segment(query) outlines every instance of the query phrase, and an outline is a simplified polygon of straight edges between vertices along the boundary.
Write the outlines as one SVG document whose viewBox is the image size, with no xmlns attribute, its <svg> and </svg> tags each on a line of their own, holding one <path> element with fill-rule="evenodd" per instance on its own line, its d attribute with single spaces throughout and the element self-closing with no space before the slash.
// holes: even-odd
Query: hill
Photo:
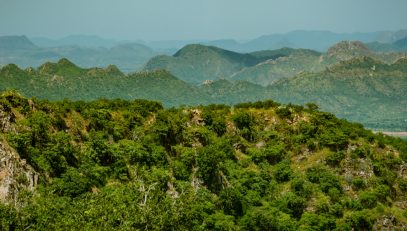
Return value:
<svg viewBox="0 0 407 231">
<path fill-rule="evenodd" d="M 406 52 L 407 50 L 407 36 L 405 37 L 400 39 L 392 43 L 382 43 L 378 42 L 368 43 L 369 48 L 378 52 L 393 52 L 391 51 Z"/>
<path fill-rule="evenodd" d="M 31 42 L 26 36 L 0 36 L 0 51 L 4 52 L 5 51 L 16 49 L 25 49 L 30 50 L 38 48 L 38 47 Z"/>
<path fill-rule="evenodd" d="M 361 57 L 345 61 L 333 66 L 322 72 L 316 73 L 306 73 L 300 74 L 293 78 L 285 79 L 271 86 L 270 89 L 273 98 L 282 102 L 290 102 L 298 104 L 303 104 L 307 102 L 315 102 L 325 110 L 332 112 L 338 116 L 354 121 L 363 121 L 364 125 L 373 128 L 379 128 L 396 129 L 394 128 L 404 129 L 406 125 L 404 120 L 407 114 L 406 105 L 407 73 L 405 68 L 406 62 L 404 58 L 391 65 L 386 64 L 367 57 Z"/>
<path fill-rule="evenodd" d="M 187 45 L 172 56 L 159 56 L 152 59 L 145 65 L 144 70 L 166 69 L 184 81 L 197 84 L 207 80 L 214 80 L 227 77 L 235 72 L 240 70 L 244 67 L 254 65 L 259 62 L 260 59 L 249 54 L 242 54 L 221 49 L 216 47 L 200 45 L 196 44 L 197 45 Z"/>
<path fill-rule="evenodd" d="M 116 66 L 111 65 L 106 68 L 81 68 L 64 58 L 55 63 L 47 62 L 36 69 L 30 68 L 23 70 L 14 65 L 7 65 L 0 70 L 0 90 L 17 89 L 25 95 L 32 97 L 37 97 L 52 100 L 62 100 L 66 98 L 74 100 L 94 100 L 100 98 L 107 98 L 112 99 L 116 98 L 129 99 L 141 98 L 154 99 L 162 101 L 168 106 L 197 103 L 206 103 L 207 96 L 201 97 L 194 87 L 184 82 L 179 80 L 166 71 L 157 71 L 134 73 L 126 75 L 121 72 Z"/>
<path fill-rule="evenodd" d="M 407 47 L 407 36 L 399 40 L 398 40 L 392 44 L 394 44 L 394 45 L 399 47 L 402 48 L 406 49 Z"/>
<path fill-rule="evenodd" d="M 0 97 L 0 155 L 2 159 L 0 184 L 4 190 L 0 191 L 0 227 L 4 230 L 16 229 L 51 230 L 81 229 L 90 230 L 136 230 L 140 229 L 157 230 L 169 229 L 175 230 L 364 230 L 403 229 L 407 224 L 406 204 L 407 180 L 405 161 L 407 161 L 407 143 L 402 140 L 374 134 L 358 124 L 353 124 L 327 113 L 318 111 L 312 106 L 307 108 L 268 101 L 236 105 L 232 108 L 224 105 L 163 109 L 160 103 L 142 100 L 101 100 L 89 102 L 71 101 L 52 102 L 24 98 L 13 92 L 5 92 Z"/>
<path fill-rule="evenodd" d="M 113 65 L 106 68 L 80 68 L 65 58 L 56 63 L 45 63 L 37 69 L 31 68 L 23 70 L 14 65 L 8 65 L 0 69 L 0 90 L 16 89 L 26 96 L 52 100 L 62 100 L 66 98 L 74 100 L 93 100 L 101 98 L 113 99 L 118 98 L 130 100 L 140 98 L 160 101 L 167 107 L 183 105 L 205 105 L 213 103 L 228 104 L 230 105 L 243 102 L 262 100 L 271 98 L 286 103 L 304 104 L 310 102 L 317 103 L 323 110 L 331 112 L 340 117 L 362 123 L 369 128 L 396 131 L 402 131 L 406 128 L 405 119 L 406 112 L 407 72 L 407 59 L 401 59 L 393 64 L 387 64 L 369 57 L 363 56 L 340 62 L 321 71 L 313 72 L 303 72 L 291 77 L 281 79 L 266 87 L 246 81 L 231 81 L 227 79 L 212 81 L 205 81 L 199 85 L 191 84 L 181 80 L 167 71 L 161 70 L 124 74 Z M 276 60 L 281 62 L 284 57 Z M 289 55 L 288 60 L 293 59 Z"/>
<path fill-rule="evenodd" d="M 306 69 L 313 70 L 319 70 L 313 62 L 318 62 L 320 53 L 310 50 L 301 49 L 283 48 L 275 50 L 266 50 L 243 54 L 221 49 L 216 47 L 199 45 L 188 45 L 180 50 L 172 56 L 160 56 L 152 58 L 143 69 L 145 70 L 166 69 L 184 81 L 195 84 L 199 84 L 206 80 L 213 80 L 224 79 L 249 81 L 253 83 L 265 85 L 269 84 L 278 79 L 291 76 Z M 282 63 L 281 68 L 278 64 L 275 70 L 269 70 L 269 64 L 273 64 L 277 62 Z"/>
<path fill-rule="evenodd" d="M 352 59 L 356 57 L 371 57 L 377 60 L 388 63 L 392 63 L 405 56 L 403 53 L 377 53 L 372 51 L 364 44 L 358 41 L 342 41 L 331 46 L 326 53 L 319 53 L 311 50 L 299 49 L 294 49 L 290 52 L 286 53 L 286 55 L 276 59 L 266 61 L 250 67 L 247 67 L 235 73 L 228 78 L 231 80 L 236 80 L 247 81 L 265 86 L 272 84 L 279 80 L 279 79 L 288 78 L 303 72 L 319 72 L 330 66 L 337 64 L 338 62 Z"/>
<path fill-rule="evenodd" d="M 249 82 L 266 86 L 274 83 L 280 79 L 284 78 L 288 78 L 293 76 L 301 72 L 306 71 L 315 72 L 323 70 L 323 66 L 320 62 L 320 58 L 321 54 L 317 52 L 311 50 L 297 49 L 292 49 L 292 51 L 278 56 L 273 56 L 277 58 L 265 61 L 258 64 L 254 66 L 247 67 L 229 76 L 230 81 L 249 81 Z"/>
</svg>

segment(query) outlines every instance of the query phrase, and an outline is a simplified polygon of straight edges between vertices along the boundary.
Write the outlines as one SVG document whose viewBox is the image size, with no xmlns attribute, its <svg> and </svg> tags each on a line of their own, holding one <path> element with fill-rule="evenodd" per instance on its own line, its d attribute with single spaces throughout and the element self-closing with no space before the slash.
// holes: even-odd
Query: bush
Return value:
<svg viewBox="0 0 407 231">
<path fill-rule="evenodd" d="M 292 119 L 292 114 L 289 107 L 285 106 L 281 107 L 279 107 L 276 111 L 276 113 L 280 118 L 285 119 Z"/>
<path fill-rule="evenodd" d="M 325 160 L 327 164 L 333 167 L 335 167 L 339 166 L 340 162 L 344 159 L 345 155 L 346 154 L 342 151 L 337 151 L 335 152 L 330 152 L 327 156 Z"/>
<path fill-rule="evenodd" d="M 283 161 L 275 166 L 274 175 L 275 179 L 279 182 L 285 182 L 291 179 L 292 171 L 289 161 Z"/>
<path fill-rule="evenodd" d="M 306 205 L 306 200 L 302 197 L 294 194 L 294 193 L 289 192 L 278 198 L 276 202 L 275 202 L 277 207 L 283 212 L 287 213 L 296 218 L 300 218 Z"/>
<path fill-rule="evenodd" d="M 298 195 L 302 196 L 306 198 L 309 198 L 313 192 L 312 187 L 310 184 L 311 183 L 307 181 L 301 177 L 295 176 L 297 177 L 292 178 L 290 182 L 291 190 Z"/>
<path fill-rule="evenodd" d="M 353 179 L 351 185 L 352 183 L 352 185 L 355 190 L 359 190 L 365 187 L 365 183 L 363 179 L 364 178 L 362 178 L 357 177 Z"/>
<path fill-rule="evenodd" d="M 296 220 L 292 218 L 287 214 L 279 210 L 275 207 L 265 206 L 260 207 L 252 207 L 240 220 L 240 225 L 242 230 L 248 230 L 252 231 L 256 230 L 297 230 L 298 226 Z"/>
<path fill-rule="evenodd" d="M 11 230 L 15 230 L 19 229 L 19 225 L 17 213 L 13 207 L 6 205 L 5 205 L 0 202 L 0 230 L 4 230 L 6 231 Z"/>
<path fill-rule="evenodd" d="M 360 195 L 359 199 L 363 207 L 366 208 L 370 209 L 376 207 L 377 203 L 377 198 L 375 193 L 373 192 L 369 192 L 369 191 L 367 192 L 362 192 Z"/>
<path fill-rule="evenodd" d="M 243 209 L 242 200 L 243 196 L 237 189 L 233 188 L 227 188 L 223 190 L 222 190 L 219 195 L 220 202 L 225 213 L 229 215 L 233 215 L 234 217 L 238 217 L 242 215 L 243 215 Z"/>
<path fill-rule="evenodd" d="M 366 211 L 359 211 L 349 214 L 345 219 L 346 223 L 350 224 L 351 228 L 352 228 L 355 230 L 372 230 L 372 228 L 374 220 L 368 215 Z"/>
<path fill-rule="evenodd" d="M 255 120 L 254 116 L 249 113 L 245 112 L 239 112 L 234 115 L 233 115 L 232 119 L 238 129 L 243 129 L 245 128 L 250 130 L 253 125 L 255 124 Z"/>
<path fill-rule="evenodd" d="M 336 228 L 336 222 L 334 217 L 327 216 L 323 215 L 314 214 L 306 212 L 302 215 L 300 220 L 299 222 L 299 226 L 300 230 L 332 230 Z"/>
<path fill-rule="evenodd" d="M 313 166 L 315 167 L 311 167 L 306 170 L 306 175 L 309 181 L 313 183 L 317 183 L 323 192 L 328 193 L 329 189 L 334 188 L 335 188 L 340 192 L 338 193 L 342 192 L 342 188 L 339 180 L 338 177 L 333 174 L 328 170 L 325 168 L 321 166 Z"/>
</svg>

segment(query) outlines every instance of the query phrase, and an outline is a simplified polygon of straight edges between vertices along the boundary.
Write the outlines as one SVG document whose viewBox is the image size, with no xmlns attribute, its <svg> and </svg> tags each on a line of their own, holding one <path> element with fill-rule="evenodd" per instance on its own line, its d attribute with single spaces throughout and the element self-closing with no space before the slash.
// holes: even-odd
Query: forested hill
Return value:
<svg viewBox="0 0 407 231">
<path fill-rule="evenodd" d="M 1 170 L 0 185 L 4 190 L 0 191 L 0 230 L 236 230 L 404 230 L 407 225 L 407 143 L 399 139 L 374 134 L 361 126 L 337 118 L 331 114 L 319 111 L 315 104 L 305 106 L 281 105 L 272 101 L 240 104 L 235 106 L 217 105 L 164 109 L 160 103 L 142 100 L 101 100 L 88 102 L 67 100 L 56 102 L 25 98 L 14 92 L 5 92 L 0 95 L 0 144 Z"/>
<path fill-rule="evenodd" d="M 349 120 L 362 122 L 366 127 L 377 129 L 404 130 L 407 128 L 406 118 L 407 114 L 407 59 L 403 58 L 390 65 L 384 63 L 367 57 L 361 57 L 341 62 L 321 72 L 313 73 L 302 73 L 292 78 L 281 80 L 268 88 L 271 93 L 270 97 L 281 102 L 293 102 L 299 104 L 304 104 L 308 102 L 312 102 L 316 103 L 323 109 L 331 112 L 340 117 L 349 119 Z"/>
<path fill-rule="evenodd" d="M 137 99 L 144 99 L 160 101 L 167 107 L 185 105 L 205 105 L 213 103 L 218 103 L 232 105 L 237 103 L 270 99 L 286 103 L 304 104 L 310 102 L 318 103 L 322 110 L 331 112 L 340 117 L 362 123 L 372 129 L 383 129 L 393 131 L 404 131 L 407 125 L 405 121 L 407 113 L 407 59 L 402 58 L 392 64 L 388 64 L 366 56 L 361 56 L 349 60 L 341 61 L 334 65 L 316 72 L 302 72 L 292 77 L 281 79 L 266 87 L 250 82 L 225 80 L 207 81 L 199 85 L 193 85 L 181 80 L 166 70 L 160 70 L 123 74 L 114 64 L 104 68 L 81 68 L 66 59 L 62 59 L 55 63 L 46 63 L 37 68 L 22 69 L 12 64 L 0 68 L 0 91 L 14 89 L 29 97 L 36 97 L 53 101 L 66 99 L 90 101 L 102 98 L 111 99 L 117 98 L 130 100 Z M 305 50 L 283 50 L 276 52 L 258 52 L 250 56 L 257 59 L 284 54 L 296 54 L 298 58 L 310 52 Z M 236 54 L 225 53 L 228 57 Z"/>
</svg>

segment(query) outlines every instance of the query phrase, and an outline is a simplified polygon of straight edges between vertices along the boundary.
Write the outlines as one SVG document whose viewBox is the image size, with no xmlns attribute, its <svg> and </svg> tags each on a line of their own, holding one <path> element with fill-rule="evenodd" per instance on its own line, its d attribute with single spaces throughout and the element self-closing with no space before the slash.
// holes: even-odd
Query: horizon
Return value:
<svg viewBox="0 0 407 231">
<path fill-rule="evenodd" d="M 36 45 L 39 45 L 32 40 L 46 40 L 50 41 L 55 42 L 61 41 L 65 39 L 80 38 L 86 37 L 92 39 L 92 38 L 105 41 L 110 43 L 120 45 L 118 44 L 134 43 L 148 46 L 155 43 L 166 42 L 177 42 L 185 44 L 182 47 L 189 44 L 194 44 L 211 45 L 209 44 L 204 44 L 207 42 L 221 41 L 225 41 L 229 40 L 237 42 L 239 44 L 243 44 L 266 36 L 281 35 L 286 35 L 291 33 L 300 32 L 306 32 L 311 33 L 315 32 L 330 33 L 338 35 L 355 35 L 359 34 L 380 33 L 388 33 L 406 32 L 407 29 L 402 28 L 394 30 L 373 31 L 357 32 L 339 32 L 327 30 L 294 30 L 283 33 L 262 34 L 256 37 L 245 39 L 230 38 L 206 39 L 202 38 L 178 40 L 176 39 L 147 40 L 137 39 L 129 40 L 131 39 L 116 39 L 102 36 L 94 34 L 69 34 L 65 36 L 61 37 L 34 36 L 30 36 L 25 34 L 0 34 L 0 37 L 17 37 L 21 36 L 25 37 Z M 345 40 L 340 41 L 359 41 L 363 43 L 367 43 L 365 41 L 355 40 Z M 72 43 L 72 45 L 76 45 L 76 43 Z M 379 42 L 382 43 L 387 43 L 385 42 Z M 181 47 L 175 48 L 180 49 Z M 330 44 L 334 45 L 335 43 Z M 38 46 L 41 47 L 41 45 Z"/>
<path fill-rule="evenodd" d="M 255 37 L 245 39 L 241 39 L 230 37 L 221 38 L 213 39 L 200 38 L 190 39 L 170 39 L 148 40 L 144 40 L 135 38 L 131 40 L 129 39 L 118 39 L 106 37 L 100 35 L 94 34 L 67 34 L 66 36 L 58 37 L 36 36 L 31 36 L 23 34 L 10 34 L 0 35 L 1 36 L 25 36 L 29 39 L 47 39 L 51 40 L 56 41 L 68 38 L 77 37 L 87 37 L 91 38 L 92 37 L 101 39 L 108 40 L 120 43 L 121 42 L 157 42 L 166 41 L 199 42 L 219 41 L 226 40 L 233 40 L 237 42 L 242 43 L 259 38 L 263 36 L 278 35 L 284 35 L 289 34 L 295 32 L 323 32 L 337 34 L 351 34 L 349 35 L 356 34 L 373 33 L 394 32 L 392 33 L 403 31 L 407 31 L 407 28 L 399 28 L 401 29 L 389 30 L 367 31 L 344 32 L 340 32 L 328 30 L 305 30 L 307 29 L 293 30 L 282 33 L 267 33 L 261 34 Z"/>
</svg>

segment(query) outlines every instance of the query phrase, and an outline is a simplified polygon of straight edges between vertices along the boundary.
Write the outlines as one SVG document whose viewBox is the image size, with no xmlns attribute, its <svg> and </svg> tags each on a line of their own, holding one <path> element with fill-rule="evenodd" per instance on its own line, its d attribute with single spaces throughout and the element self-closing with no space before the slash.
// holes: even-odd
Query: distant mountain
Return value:
<svg viewBox="0 0 407 231">
<path fill-rule="evenodd" d="M 269 50 L 278 49 L 284 47 L 299 48 L 310 49 L 320 51 L 324 51 L 328 49 L 332 44 L 337 43 L 344 40 L 358 40 L 364 42 L 371 42 L 376 41 L 381 32 L 361 33 L 335 33 L 327 31 L 313 31 L 297 30 L 299 31 L 294 31 L 283 34 L 278 34 L 264 35 L 258 38 L 252 40 L 246 43 L 242 44 L 241 49 L 238 51 L 245 52 L 249 52 L 259 50 Z"/>
<path fill-rule="evenodd" d="M 275 59 L 271 59 L 260 63 L 254 66 L 247 67 L 231 75 L 228 79 L 235 81 L 247 81 L 265 86 L 272 84 L 279 80 L 279 79 L 291 77 L 301 72 L 306 71 L 321 71 L 324 67 L 320 61 L 321 54 L 315 51 L 302 49 L 291 49 L 292 52 L 286 54 L 279 57 Z"/>
<path fill-rule="evenodd" d="M 282 34 L 276 34 L 264 35 L 246 42 L 238 42 L 231 40 L 223 40 L 208 42 L 205 44 L 213 45 L 225 49 L 232 50 L 238 52 L 251 52 L 261 50 L 272 50 L 285 47 L 310 49 L 322 52 L 325 52 L 331 45 L 344 40 L 357 40 L 366 43 L 378 42 L 383 43 L 392 43 L 407 36 L 407 30 L 391 31 L 368 32 L 366 33 L 361 32 L 359 33 L 336 33 L 328 31 L 316 31 L 298 30 Z"/>
<path fill-rule="evenodd" d="M 380 43 L 393 43 L 403 38 L 407 37 L 407 29 L 402 29 L 404 30 L 392 31 L 386 31 L 378 32 L 378 35 L 375 40 L 376 41 Z"/>
<path fill-rule="evenodd" d="M 406 37 L 399 39 L 392 43 L 386 43 L 374 42 L 367 44 L 368 47 L 373 50 L 379 52 L 407 52 L 407 34 Z"/>
<path fill-rule="evenodd" d="M 196 45 L 187 45 L 172 56 L 158 56 L 153 58 L 145 65 L 144 70 L 149 70 L 166 69 L 182 80 L 186 81 L 186 82 L 198 84 L 206 80 L 215 80 L 227 77 L 245 67 L 252 66 L 260 62 L 260 61 L 268 59 L 268 57 L 258 57 L 248 54 L 243 54 L 230 51 L 211 46 L 207 46 L 195 44 Z"/>
<path fill-rule="evenodd" d="M 407 36 L 403 38 L 399 40 L 397 40 L 396 42 L 392 43 L 396 46 L 407 50 Z"/>
<path fill-rule="evenodd" d="M 161 54 L 144 45 L 135 43 L 130 43 L 126 44 L 122 44 L 115 46 L 111 48 L 94 48 L 72 47 L 50 48 L 50 50 L 60 55 L 58 57 L 66 57 L 84 67 L 90 67 L 95 66 L 102 67 L 111 64 L 117 65 L 120 69 L 126 72 L 130 72 L 140 70 L 145 63 L 151 58 L 155 56 Z"/>
<path fill-rule="evenodd" d="M 125 43 L 116 45 L 110 48 L 96 47 L 98 43 L 96 40 L 93 47 L 76 46 L 78 45 L 72 46 L 41 47 L 35 46 L 26 36 L 2 36 L 0 39 L 0 66 L 13 63 L 23 67 L 27 67 L 31 66 L 36 67 L 45 62 L 54 62 L 64 57 L 66 57 L 79 65 L 83 67 L 102 67 L 111 64 L 117 65 L 122 71 L 129 72 L 140 70 L 145 63 L 151 58 L 160 54 L 169 54 L 164 51 L 156 51 L 145 45 L 137 43 Z M 91 43 L 92 39 L 97 40 L 98 38 L 90 37 L 90 40 L 84 40 L 83 45 L 88 42 Z M 74 37 L 73 38 L 79 39 L 82 37 Z M 74 42 L 77 40 L 68 40 Z"/>
<path fill-rule="evenodd" d="M 366 45 L 358 41 L 342 41 L 330 47 L 326 53 L 319 53 L 313 50 L 297 49 L 291 49 L 291 52 L 279 58 L 263 62 L 251 67 L 247 67 L 233 74 L 228 78 L 231 80 L 240 80 L 247 81 L 265 86 L 272 84 L 281 79 L 290 77 L 303 72 L 318 72 L 341 61 L 349 60 L 356 57 L 362 57 L 364 56 L 371 57 L 386 63 L 392 63 L 404 56 L 404 54 L 398 53 L 376 53 L 368 49 Z"/>
<path fill-rule="evenodd" d="M 114 40 L 106 39 L 105 39 L 98 36 L 90 35 L 72 35 L 59 39 L 51 39 L 43 37 L 33 37 L 29 39 L 35 44 L 40 47 L 53 47 L 70 46 L 91 47 L 95 48 L 96 47 L 100 47 L 109 48 L 115 46 L 119 44 L 120 43 Z"/>
<path fill-rule="evenodd" d="M 38 48 L 38 47 L 31 42 L 26 36 L 0 36 L 0 51 L 7 51 L 17 49 L 26 49 L 30 50 Z"/>
<path fill-rule="evenodd" d="M 169 71 L 180 79 L 193 84 L 198 84 L 208 80 L 228 79 L 232 81 L 245 81 L 266 86 L 272 84 L 280 79 L 291 77 L 302 72 L 319 72 L 330 66 L 339 62 L 351 59 L 355 57 L 367 56 L 388 63 L 392 63 L 405 55 L 401 53 L 377 53 L 370 50 L 364 43 L 357 41 L 342 41 L 331 46 L 326 53 L 320 53 L 316 51 L 304 49 L 283 48 L 275 50 L 266 50 L 249 53 L 238 53 L 211 46 L 197 45 L 187 45 L 172 56 L 157 56 L 148 61 L 143 70 L 151 70 L 164 69 Z"/>
</svg>

